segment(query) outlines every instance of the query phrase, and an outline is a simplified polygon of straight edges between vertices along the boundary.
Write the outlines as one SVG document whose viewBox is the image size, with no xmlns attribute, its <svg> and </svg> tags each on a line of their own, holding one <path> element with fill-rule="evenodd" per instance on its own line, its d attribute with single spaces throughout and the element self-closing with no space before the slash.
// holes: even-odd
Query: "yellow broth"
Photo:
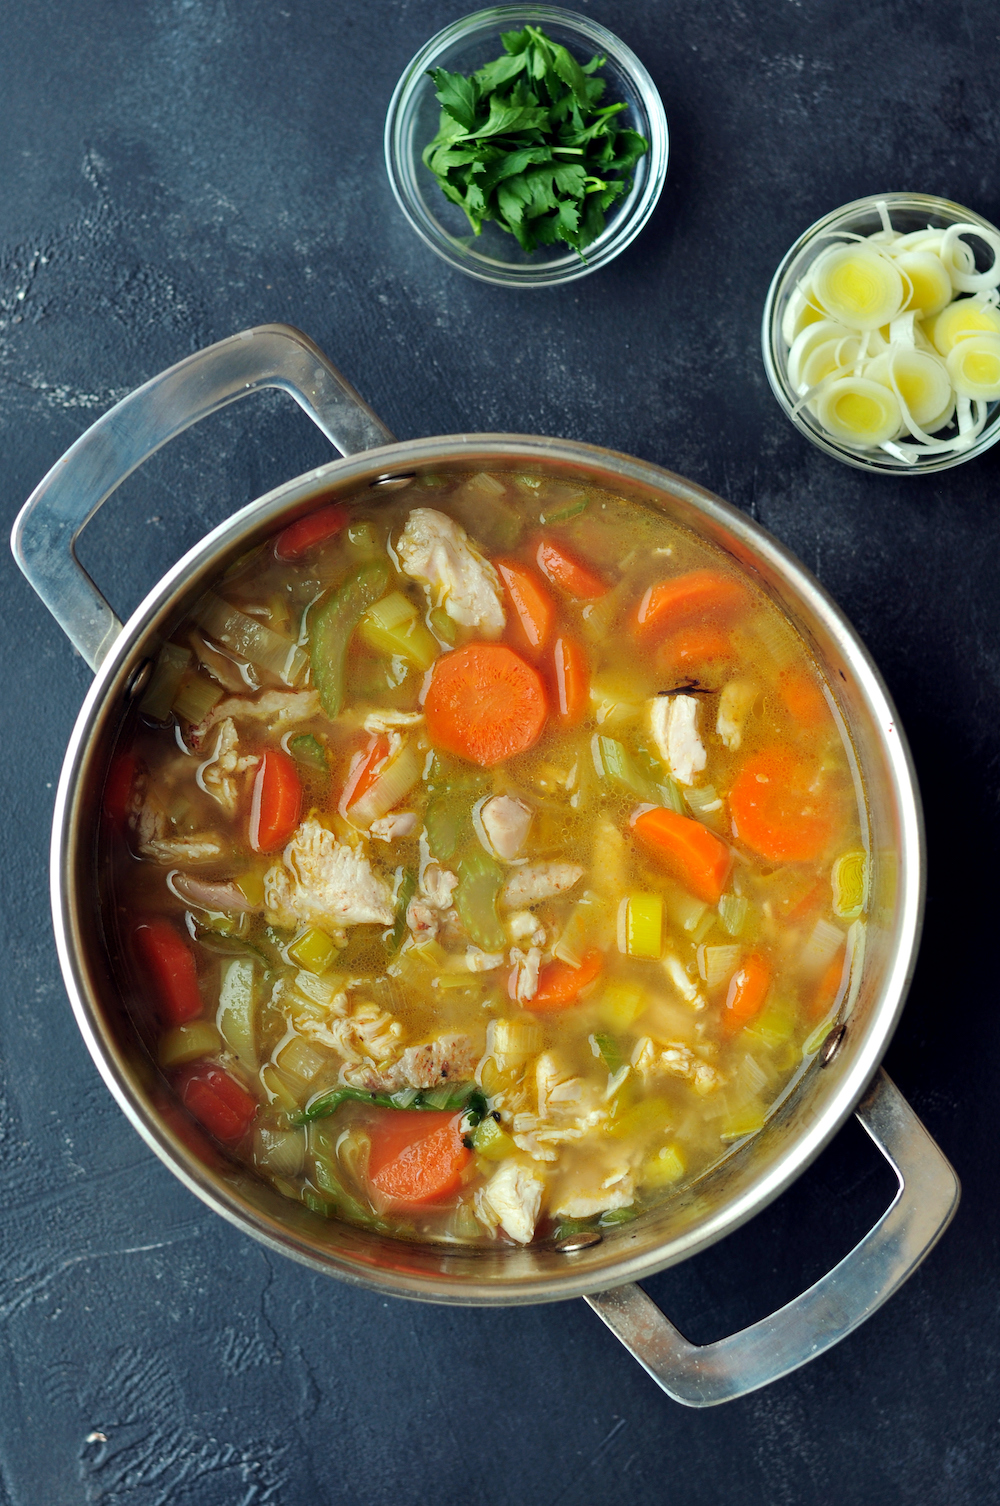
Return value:
<svg viewBox="0 0 1000 1506">
<path fill-rule="evenodd" d="M 815 1053 L 848 996 L 865 920 L 867 826 L 853 764 L 829 690 L 791 623 L 717 551 L 653 510 L 589 487 L 498 474 L 424 479 L 386 500 L 354 499 L 348 525 L 288 560 L 269 541 L 233 566 L 173 634 L 109 775 L 105 798 L 111 909 L 141 1028 L 166 1080 L 196 1124 L 285 1195 L 323 1213 L 424 1240 L 524 1242 L 593 1223 L 626 1221 L 699 1176 L 742 1138 L 754 1134 Z M 461 594 L 403 572 L 399 547 L 412 512 L 423 508 L 461 524 L 479 557 L 528 572 L 552 613 L 539 646 L 529 644 L 505 577 L 495 577 L 505 623 L 499 639 L 533 669 L 547 699 L 544 727 L 530 747 L 486 766 L 436 747 L 421 705 L 444 660 L 489 635 L 447 614 Z M 370 615 L 348 635 L 342 709 L 331 718 L 316 696 L 319 613 L 372 560 L 383 570 L 385 616 L 403 615 L 403 627 L 380 632 Z M 327 852 L 364 865 L 388 917 L 344 924 L 321 884 L 298 913 L 304 826 Z M 293 767 L 301 794 L 292 829 L 268 852 L 252 848 L 264 755 Z M 587 672 L 576 719 L 561 717 L 553 645 L 570 638 Z M 382 841 L 361 818 L 390 766 L 411 771 Z M 538 549 L 545 542 L 599 579 L 602 594 L 574 595 L 585 576 L 545 576 Z M 484 824 L 491 811 L 531 822 L 513 857 L 500 856 Z M 695 845 L 692 869 L 638 834 L 645 818 Z M 344 791 L 367 763 L 373 794 L 345 806 Z M 639 628 L 643 601 L 663 604 L 663 618 Z M 411 722 L 378 730 L 378 714 L 410 713 Z M 709 578 L 704 608 L 683 591 Z M 446 1121 L 440 1153 L 420 1150 Z M 277 636 L 246 638 L 246 619 Z M 546 876 L 560 891 L 531 898 Z M 529 897 L 504 903 L 513 882 Z"/>
</svg>

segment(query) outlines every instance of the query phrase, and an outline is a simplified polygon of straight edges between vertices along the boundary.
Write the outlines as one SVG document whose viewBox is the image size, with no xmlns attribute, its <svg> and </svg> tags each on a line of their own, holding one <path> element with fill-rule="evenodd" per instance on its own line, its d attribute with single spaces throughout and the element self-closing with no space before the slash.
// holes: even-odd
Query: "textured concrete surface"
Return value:
<svg viewBox="0 0 1000 1506">
<path fill-rule="evenodd" d="M 872 190 L 942 192 L 998 221 L 998 13 L 993 1 L 673 0 L 575 0 L 634 46 L 661 88 L 673 137 L 668 183 L 652 223 L 614 266 L 561 292 L 508 294 L 453 274 L 419 244 L 393 204 L 381 163 L 382 117 L 395 79 L 419 43 L 462 10 L 439 0 L 56 0 L 0 6 L 0 471 L 5 519 L 85 426 L 117 397 L 186 353 L 255 322 L 286 319 L 312 334 L 400 436 L 495 428 L 580 437 L 658 461 L 719 492 L 763 522 L 817 572 L 868 641 L 897 700 L 925 790 L 930 848 L 929 914 L 916 980 L 887 1065 L 963 1176 L 965 1201 L 945 1240 L 900 1294 L 836 1351 L 766 1391 L 711 1414 L 690 1414 L 666 1400 L 582 1304 L 488 1312 L 385 1303 L 269 1255 L 203 1209 L 145 1150 L 103 1088 L 72 1023 L 56 964 L 47 911 L 47 836 L 54 781 L 89 675 L 8 559 L 3 569 L 2 917 L 5 987 L 0 995 L 0 1506 L 284 1506 L 460 1500 L 490 1506 L 608 1505 L 630 1498 L 697 1506 L 995 1502 L 998 1492 L 997 893 L 999 451 L 933 479 L 869 478 L 825 458 L 794 433 L 768 392 L 757 349 L 760 310 L 771 272 L 792 239 L 822 212 Z M 112 499 L 80 552 L 123 614 L 172 559 L 233 507 L 329 455 L 328 445 L 277 395 L 226 412 L 158 457 Z M 650 1283 L 653 1294 L 695 1339 L 710 1339 L 786 1300 L 848 1248 L 887 1201 L 892 1180 L 854 1128 L 777 1205 L 723 1245 Z"/>
</svg>

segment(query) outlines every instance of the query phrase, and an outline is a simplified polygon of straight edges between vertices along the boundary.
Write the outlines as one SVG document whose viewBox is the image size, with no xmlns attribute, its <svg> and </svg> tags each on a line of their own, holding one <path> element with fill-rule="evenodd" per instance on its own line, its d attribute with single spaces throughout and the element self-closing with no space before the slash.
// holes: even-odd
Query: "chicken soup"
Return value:
<svg viewBox="0 0 1000 1506">
<path fill-rule="evenodd" d="M 808 1064 L 858 983 L 867 889 L 867 826 L 850 752 L 829 690 L 792 625 L 727 558 L 653 509 L 591 488 L 524 475 L 426 476 L 388 499 L 325 503 L 231 566 L 169 637 L 110 768 L 105 789 L 106 897 L 136 1023 L 189 1126 L 313 1212 L 413 1239 L 520 1244 L 630 1219 L 692 1181 L 762 1125 Z"/>
</svg>

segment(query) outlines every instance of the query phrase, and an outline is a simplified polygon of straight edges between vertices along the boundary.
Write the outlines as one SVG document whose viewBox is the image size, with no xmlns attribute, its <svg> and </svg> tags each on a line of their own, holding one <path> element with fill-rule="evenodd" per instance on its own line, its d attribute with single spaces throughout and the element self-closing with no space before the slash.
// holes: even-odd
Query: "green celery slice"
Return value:
<svg viewBox="0 0 1000 1506">
<path fill-rule="evenodd" d="M 455 894 L 455 904 L 463 924 L 473 942 L 487 952 L 503 952 L 506 946 L 506 934 L 497 915 L 497 900 L 504 876 L 499 864 L 484 851 L 471 851 L 459 864 L 458 872 L 459 882 Z"/>
<path fill-rule="evenodd" d="M 377 560 L 364 563 L 347 576 L 312 617 L 309 636 L 313 680 L 325 712 L 332 720 L 339 716 L 344 700 L 347 652 L 351 637 L 365 611 L 383 596 L 389 585 L 389 569 L 386 563 Z"/>
</svg>

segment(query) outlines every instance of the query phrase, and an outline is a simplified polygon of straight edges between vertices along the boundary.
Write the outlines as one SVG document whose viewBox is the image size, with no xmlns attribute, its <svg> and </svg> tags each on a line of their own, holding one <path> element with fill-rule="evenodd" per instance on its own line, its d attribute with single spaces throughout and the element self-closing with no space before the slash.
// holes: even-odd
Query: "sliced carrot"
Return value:
<svg viewBox="0 0 1000 1506">
<path fill-rule="evenodd" d="M 181 1025 L 199 1016 L 204 1008 L 198 984 L 197 969 L 194 954 L 187 941 L 166 917 L 154 917 L 139 924 L 132 933 L 137 958 L 152 986 L 161 1019 L 169 1028 Z"/>
<path fill-rule="evenodd" d="M 534 746 L 544 727 L 548 710 L 544 684 L 538 672 L 512 649 L 501 643 L 471 643 L 436 660 L 424 704 L 427 734 L 432 744 L 481 766 L 491 767 Z"/>
<path fill-rule="evenodd" d="M 554 646 L 554 659 L 557 714 L 564 725 L 571 726 L 578 724 L 584 718 L 589 702 L 590 674 L 588 657 L 579 643 L 572 638 L 560 636 Z"/>
<path fill-rule="evenodd" d="M 814 862 L 822 856 L 835 831 L 835 814 L 828 795 L 816 788 L 822 776 L 816 764 L 802 759 L 784 747 L 774 746 L 751 755 L 739 771 L 729 793 L 729 807 L 735 836 L 757 853 L 772 862 Z"/>
<path fill-rule="evenodd" d="M 717 904 L 723 892 L 732 863 L 732 854 L 725 843 L 701 823 L 663 807 L 655 807 L 642 812 L 632 820 L 632 830 L 647 849 L 695 896 L 710 904 Z"/>
<path fill-rule="evenodd" d="M 595 981 L 603 969 L 604 957 L 600 950 L 592 949 L 585 954 L 578 969 L 560 960 L 554 960 L 546 964 L 540 969 L 538 987 L 534 998 L 526 1002 L 526 1008 L 534 1012 L 556 1012 L 576 1003 L 581 993 Z"/>
<path fill-rule="evenodd" d="M 796 724 L 807 729 L 816 729 L 830 723 L 831 717 L 829 706 L 817 681 L 806 672 L 798 669 L 786 669 L 779 673 L 777 681 L 778 694 L 785 708 Z"/>
<path fill-rule="evenodd" d="M 713 617 L 717 620 L 728 621 L 746 605 L 746 591 L 734 580 L 711 569 L 699 569 L 649 587 L 640 601 L 633 619 L 633 630 L 641 640 L 648 641 L 671 631 Z"/>
<path fill-rule="evenodd" d="M 534 651 L 544 648 L 549 638 L 555 614 L 555 605 L 549 593 L 535 572 L 516 561 L 496 560 L 494 564 L 504 584 L 513 612 L 513 619 L 520 645 Z"/>
<path fill-rule="evenodd" d="M 808 1012 L 811 1019 L 818 1021 L 823 1019 L 831 1013 L 848 981 L 847 953 L 846 945 L 840 948 L 823 973 L 809 1006 Z"/>
<path fill-rule="evenodd" d="M 610 589 L 609 584 L 587 564 L 551 538 L 542 538 L 537 547 L 536 560 L 544 575 L 555 585 L 572 597 L 583 600 L 595 600 L 607 594 Z"/>
<path fill-rule="evenodd" d="M 370 1126 L 371 1146 L 368 1173 L 370 1184 L 383 1197 L 396 1203 L 419 1204 L 435 1201 L 457 1189 L 472 1154 L 463 1144 L 460 1130 L 462 1115 L 424 1111 L 387 1110 Z"/>
<path fill-rule="evenodd" d="M 351 762 L 347 779 L 338 806 L 340 813 L 345 816 L 348 809 L 363 797 L 376 781 L 379 772 L 389 753 L 389 740 L 385 734 L 373 734 L 364 751 L 355 755 Z"/>
<path fill-rule="evenodd" d="M 275 556 L 280 560 L 289 561 L 299 559 L 321 544 L 338 535 L 348 523 L 350 514 L 347 508 L 333 504 L 318 509 L 290 525 L 279 534 L 274 545 Z"/>
<path fill-rule="evenodd" d="M 721 1027 L 724 1034 L 732 1035 L 744 1027 L 759 1014 L 765 1003 L 772 981 L 771 969 L 765 959 L 758 953 L 751 953 L 730 980 Z"/>
<path fill-rule="evenodd" d="M 253 785 L 249 833 L 250 846 L 255 852 L 268 853 L 284 846 L 297 827 L 301 813 L 302 785 L 294 760 L 282 749 L 271 748 L 264 754 Z"/>
<path fill-rule="evenodd" d="M 180 1099 L 185 1108 L 201 1125 L 224 1144 L 234 1145 L 244 1137 L 258 1110 L 257 1100 L 227 1072 L 219 1066 L 199 1061 L 181 1070 L 175 1081 Z"/>
<path fill-rule="evenodd" d="M 728 635 L 719 628 L 710 624 L 696 624 L 682 629 L 668 637 L 656 651 L 656 662 L 658 670 L 669 677 L 690 674 L 703 667 L 730 659 L 733 653 L 731 641 Z"/>
</svg>

